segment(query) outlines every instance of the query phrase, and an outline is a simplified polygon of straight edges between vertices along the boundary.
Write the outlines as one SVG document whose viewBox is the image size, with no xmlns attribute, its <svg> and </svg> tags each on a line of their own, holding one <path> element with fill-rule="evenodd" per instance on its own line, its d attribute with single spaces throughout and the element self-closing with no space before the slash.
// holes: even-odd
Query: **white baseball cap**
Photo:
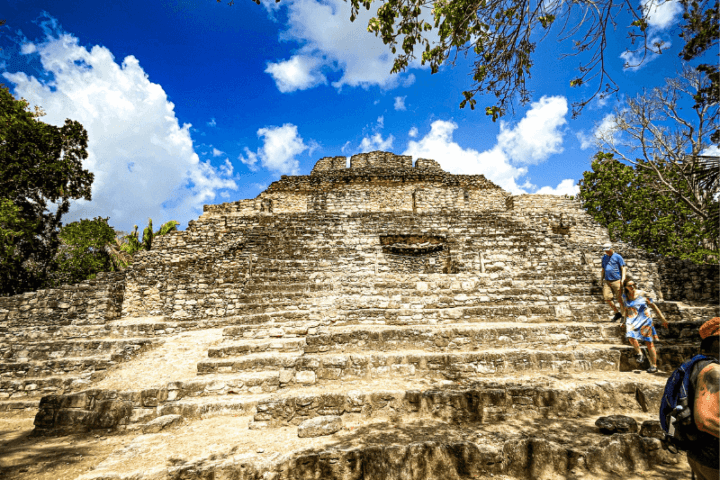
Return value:
<svg viewBox="0 0 720 480">
<path fill-rule="evenodd" d="M 613 248 L 612 244 L 608 243 L 607 243 L 603 245 L 603 251 L 613 250 Z"/>
</svg>

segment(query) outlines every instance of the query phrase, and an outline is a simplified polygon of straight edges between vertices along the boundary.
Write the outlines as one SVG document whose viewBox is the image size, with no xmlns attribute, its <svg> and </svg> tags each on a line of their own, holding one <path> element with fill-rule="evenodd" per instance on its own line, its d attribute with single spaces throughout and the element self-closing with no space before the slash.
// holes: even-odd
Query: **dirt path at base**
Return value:
<svg viewBox="0 0 720 480">
<path fill-rule="evenodd" d="M 92 470 L 114 452 L 133 441 L 134 436 L 122 435 L 98 437 L 86 434 L 57 437 L 31 437 L 34 416 L 0 416 L 0 480 L 73 480 L 82 474 Z"/>
</svg>

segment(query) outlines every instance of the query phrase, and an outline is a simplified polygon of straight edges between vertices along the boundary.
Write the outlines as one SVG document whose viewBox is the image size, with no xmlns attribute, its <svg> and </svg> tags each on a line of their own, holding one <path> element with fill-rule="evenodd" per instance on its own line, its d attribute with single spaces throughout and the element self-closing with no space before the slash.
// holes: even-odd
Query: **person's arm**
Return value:
<svg viewBox="0 0 720 480">
<path fill-rule="evenodd" d="M 711 364 L 704 368 L 700 373 L 698 377 L 694 406 L 694 420 L 699 430 L 710 434 L 716 437 L 720 437 L 720 365 L 716 364 Z"/>
<path fill-rule="evenodd" d="M 664 316 L 658 307 L 653 302 L 649 300 L 648 305 L 652 308 L 662 321 L 662 325 L 664 328 L 668 328 L 668 323 Z"/>
<path fill-rule="evenodd" d="M 626 277 L 626 267 L 624 264 L 620 267 L 621 273 L 621 285 L 624 285 Z"/>
</svg>

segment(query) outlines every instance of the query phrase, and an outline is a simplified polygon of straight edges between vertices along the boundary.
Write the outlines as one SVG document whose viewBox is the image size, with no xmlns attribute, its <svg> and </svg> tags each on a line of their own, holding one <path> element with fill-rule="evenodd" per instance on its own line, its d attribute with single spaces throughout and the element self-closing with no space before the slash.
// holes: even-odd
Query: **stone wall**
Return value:
<svg viewBox="0 0 720 480">
<path fill-rule="evenodd" d="M 125 275 L 100 275 L 96 281 L 8 298 L 0 298 L 0 320 L 7 325 L 98 323 L 121 316 L 166 315 L 175 318 L 210 318 L 264 311 L 262 289 L 274 285 L 289 285 L 286 300 L 299 312 L 331 307 L 327 291 L 339 295 L 352 291 L 359 278 L 381 275 L 464 275 L 484 289 L 502 289 L 526 275 L 545 275 L 556 280 L 584 275 L 596 296 L 600 294 L 600 245 L 608 241 L 607 231 L 591 219 L 573 198 L 544 195 L 510 195 L 480 175 L 452 175 L 442 171 L 434 160 L 419 159 L 413 169 L 410 157 L 373 152 L 353 157 L 349 169 L 345 157 L 329 157 L 319 160 L 311 176 L 284 176 L 255 199 L 205 207 L 205 213 L 185 230 L 156 238 L 152 251 L 139 253 Z M 665 300 L 716 301 L 718 292 L 718 267 L 664 259 L 624 245 L 619 249 L 642 288 Z M 430 249 L 421 242 L 389 248 L 380 238 L 390 236 L 444 239 Z"/>
<path fill-rule="evenodd" d="M 64 285 L 56 289 L 41 290 L 8 297 L 0 297 L 0 325 L 4 325 L 7 329 L 22 329 L 33 327 L 68 325 L 89 325 L 102 324 L 111 319 L 119 317 L 124 293 L 124 274 L 120 272 L 108 273 L 102 272 L 97 274 L 97 278 L 72 285 Z"/>
</svg>

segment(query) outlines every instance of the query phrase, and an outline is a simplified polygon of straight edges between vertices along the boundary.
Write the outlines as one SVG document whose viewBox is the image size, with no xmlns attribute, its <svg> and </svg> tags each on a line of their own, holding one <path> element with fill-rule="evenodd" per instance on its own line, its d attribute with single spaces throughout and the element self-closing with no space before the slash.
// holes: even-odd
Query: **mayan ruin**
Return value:
<svg viewBox="0 0 720 480">
<path fill-rule="evenodd" d="M 667 375 L 698 349 L 698 326 L 718 314 L 719 268 L 653 255 L 624 244 L 617 245 L 635 280 L 656 298 L 671 327 L 658 329 L 658 374 L 646 374 L 647 358 L 640 365 L 600 291 L 601 245 L 611 239 L 572 197 L 508 193 L 483 176 L 446 173 L 435 160 L 375 152 L 318 159 L 310 175 L 282 176 L 254 199 L 205 206 L 204 213 L 184 229 L 157 238 L 152 250 L 139 253 L 130 267 L 73 285 L 0 298 L 0 420 L 34 418 L 34 440 L 39 448 L 65 437 L 87 439 L 85 447 L 63 455 L 88 455 L 92 445 L 113 445 L 95 467 L 77 473 L 77 480 L 223 479 L 252 480 L 432 480 L 501 479 L 690 478 L 685 458 L 662 449 L 657 411 Z M 636 424 L 613 423 L 612 415 L 632 416 Z M 595 426 L 600 417 L 611 417 L 607 428 Z"/>
</svg>

